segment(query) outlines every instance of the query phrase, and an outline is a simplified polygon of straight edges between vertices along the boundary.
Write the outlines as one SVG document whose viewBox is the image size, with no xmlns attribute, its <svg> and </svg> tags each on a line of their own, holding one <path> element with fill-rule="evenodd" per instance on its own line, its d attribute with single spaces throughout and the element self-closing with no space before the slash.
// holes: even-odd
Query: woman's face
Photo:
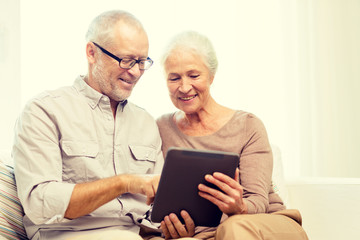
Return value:
<svg viewBox="0 0 360 240">
<path fill-rule="evenodd" d="M 175 107 L 183 111 L 187 114 L 197 113 L 205 107 L 210 97 L 210 86 L 213 80 L 213 76 L 211 75 L 207 66 L 206 66 L 202 57 L 194 51 L 187 49 L 176 49 L 171 52 L 164 65 L 168 88 L 170 97 Z"/>
</svg>

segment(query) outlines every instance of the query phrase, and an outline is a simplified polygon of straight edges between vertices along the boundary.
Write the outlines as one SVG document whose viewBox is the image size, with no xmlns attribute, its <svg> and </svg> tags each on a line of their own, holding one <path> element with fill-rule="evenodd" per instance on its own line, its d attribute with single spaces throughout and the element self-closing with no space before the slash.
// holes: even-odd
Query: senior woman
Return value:
<svg viewBox="0 0 360 240">
<path fill-rule="evenodd" d="M 215 52 L 210 41 L 204 36 L 196 32 L 189 31 L 179 34 L 170 43 L 163 57 L 163 63 L 170 97 L 172 102 L 179 111 L 161 116 L 157 121 L 163 143 L 162 148 L 164 155 L 171 146 L 234 152 L 240 154 L 240 162 L 234 180 L 220 173 L 205 176 L 205 179 L 221 188 L 223 192 L 208 187 L 204 185 L 199 185 L 199 195 L 217 205 L 223 213 L 222 223 L 216 228 L 210 228 L 195 226 L 190 214 L 183 210 L 180 216 L 173 214 L 165 217 L 161 224 L 161 228 L 166 239 L 174 239 L 184 237 L 198 239 L 244 239 L 248 240 L 257 239 L 309 239 L 301 226 L 301 214 L 296 210 L 287 210 L 279 196 L 273 190 L 271 181 L 272 171 L 272 154 L 266 130 L 261 120 L 254 115 L 244 111 L 231 109 L 217 103 L 211 95 L 210 87 L 214 79 L 218 64 Z M 180 221 L 181 216 L 185 222 L 184 226 Z"/>
</svg>

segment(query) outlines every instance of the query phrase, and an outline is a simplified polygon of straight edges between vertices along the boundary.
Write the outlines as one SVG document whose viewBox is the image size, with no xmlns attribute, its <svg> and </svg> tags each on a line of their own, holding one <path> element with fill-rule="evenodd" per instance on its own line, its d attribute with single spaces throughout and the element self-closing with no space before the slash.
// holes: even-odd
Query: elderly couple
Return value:
<svg viewBox="0 0 360 240">
<path fill-rule="evenodd" d="M 42 93 L 27 103 L 16 124 L 13 151 L 18 192 L 25 214 L 23 221 L 29 239 L 127 239 L 247 239 L 308 239 L 301 225 L 301 214 L 296 210 L 286 209 L 281 199 L 273 190 L 271 181 L 272 171 L 272 154 L 264 125 L 255 115 L 239 110 L 230 109 L 217 103 L 210 94 L 210 87 L 214 79 L 217 68 L 216 54 L 209 40 L 198 32 L 187 32 L 179 34 L 171 41 L 163 55 L 162 61 L 170 98 L 178 111 L 162 116 L 156 121 L 143 109 L 126 100 L 142 75 L 154 63 L 148 56 L 148 37 L 142 25 L 131 13 L 123 11 L 108 11 L 97 16 L 90 25 L 87 33 L 86 55 L 88 63 L 88 73 L 77 78 L 72 86 Z M 195 226 L 190 213 L 182 210 L 180 217 L 173 214 L 166 216 L 160 224 L 153 223 L 146 214 L 154 197 L 167 150 L 170 146 L 226 151 L 240 154 L 240 163 L 234 179 L 218 173 L 205 177 L 207 181 L 220 187 L 222 192 L 200 184 L 199 194 L 219 207 L 224 214 L 220 225 L 215 228 Z M 184 225 L 179 219 L 184 218 Z"/>
</svg>

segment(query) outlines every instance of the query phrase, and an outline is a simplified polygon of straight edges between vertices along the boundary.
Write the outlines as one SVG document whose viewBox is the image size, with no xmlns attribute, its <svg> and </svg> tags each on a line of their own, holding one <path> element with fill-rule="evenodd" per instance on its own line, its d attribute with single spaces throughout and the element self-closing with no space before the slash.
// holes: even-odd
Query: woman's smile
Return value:
<svg viewBox="0 0 360 240">
<path fill-rule="evenodd" d="M 177 98 L 183 101 L 189 101 L 197 97 L 199 95 L 197 94 L 193 95 L 184 97 L 179 97 Z"/>
</svg>

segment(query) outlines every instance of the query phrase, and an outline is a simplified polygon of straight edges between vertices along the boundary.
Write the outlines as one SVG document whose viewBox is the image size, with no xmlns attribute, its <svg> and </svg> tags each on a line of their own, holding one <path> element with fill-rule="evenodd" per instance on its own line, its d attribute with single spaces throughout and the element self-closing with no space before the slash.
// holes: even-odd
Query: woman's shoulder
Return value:
<svg viewBox="0 0 360 240">
<path fill-rule="evenodd" d="M 236 111 L 233 117 L 230 125 L 234 128 L 240 128 L 248 132 L 256 131 L 264 129 L 265 127 L 262 121 L 256 114 L 249 112 L 241 110 L 236 110 Z"/>
<path fill-rule="evenodd" d="M 261 123 L 261 119 L 258 116 L 253 113 L 242 110 L 236 110 L 233 119 L 236 121 L 243 121 L 248 122 L 254 121 L 252 122 L 260 121 Z"/>
<path fill-rule="evenodd" d="M 175 113 L 168 113 L 164 114 L 160 116 L 156 119 L 156 122 L 159 124 L 163 124 L 169 122 L 169 121 L 172 117 L 174 114 Z"/>
<path fill-rule="evenodd" d="M 156 119 L 156 122 L 160 131 L 164 130 L 165 129 L 167 130 L 175 128 L 172 120 L 175 113 L 176 112 L 171 112 L 173 113 L 167 113 L 162 115 Z"/>
</svg>

